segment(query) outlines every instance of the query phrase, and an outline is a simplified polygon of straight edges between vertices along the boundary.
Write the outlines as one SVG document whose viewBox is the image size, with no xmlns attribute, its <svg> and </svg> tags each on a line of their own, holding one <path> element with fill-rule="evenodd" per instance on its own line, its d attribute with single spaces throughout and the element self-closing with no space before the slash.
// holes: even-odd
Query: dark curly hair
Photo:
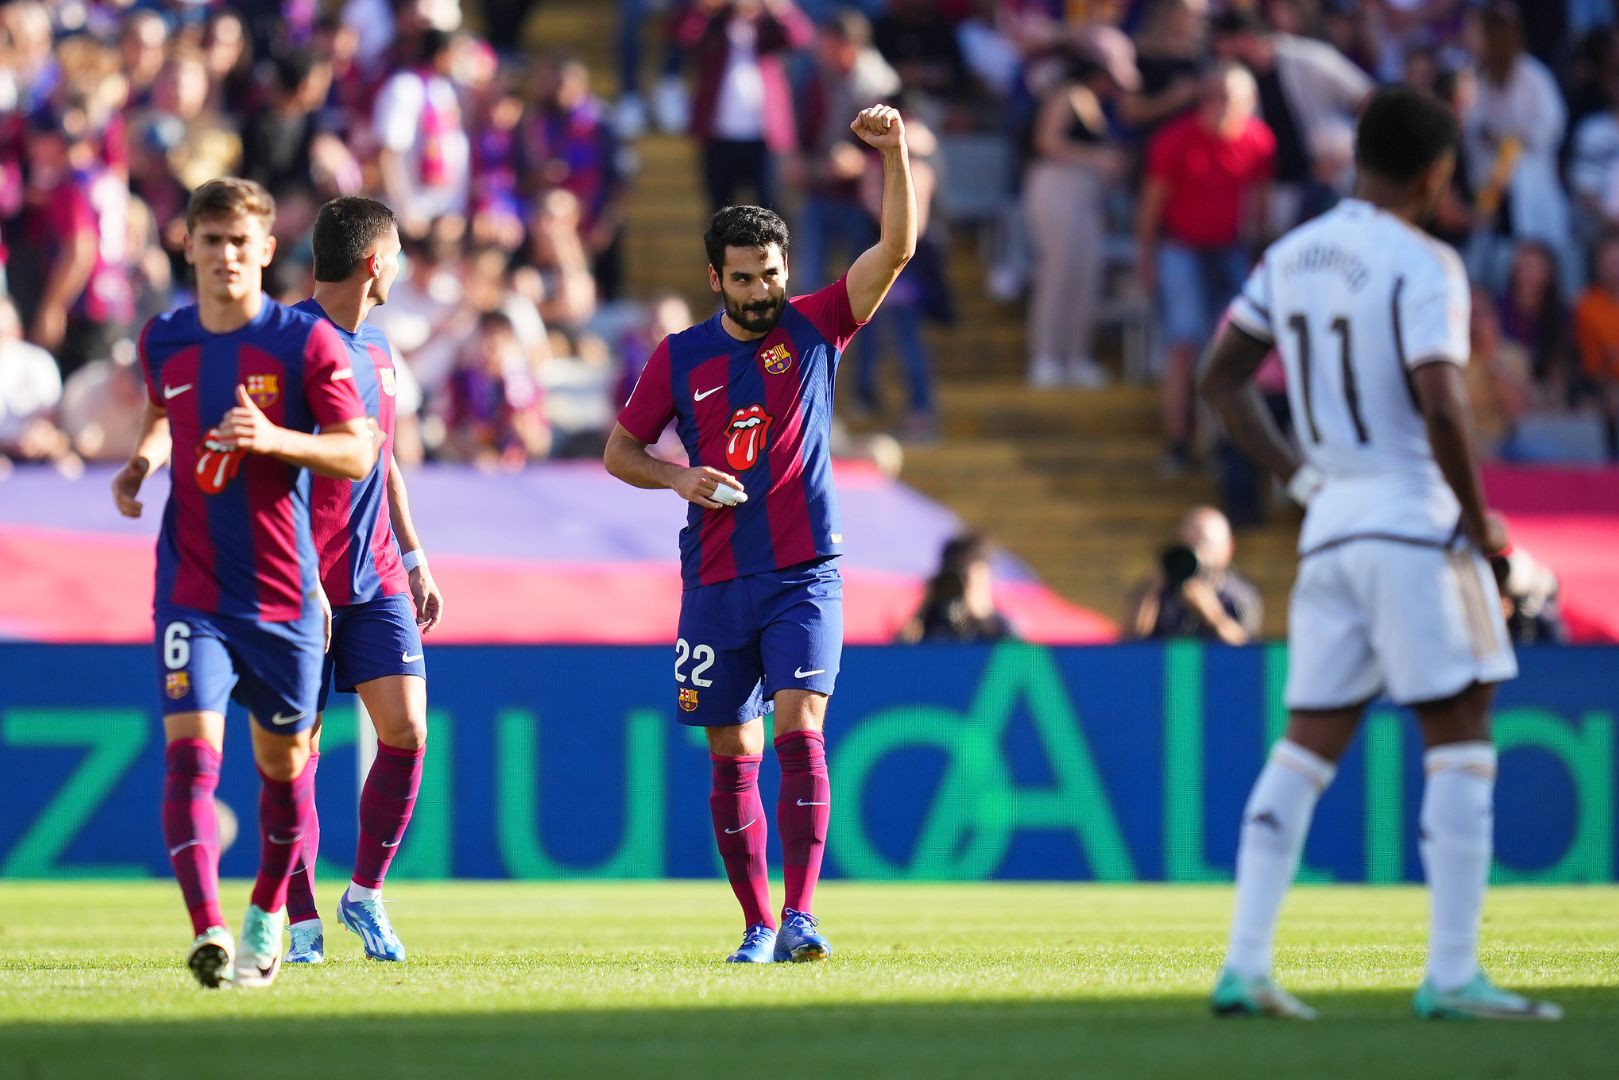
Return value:
<svg viewBox="0 0 1619 1080">
<path fill-rule="evenodd" d="M 1445 156 L 1455 151 L 1459 138 L 1459 125 L 1451 108 L 1429 92 L 1401 86 L 1388 86 L 1375 92 L 1363 110 L 1357 127 L 1355 147 L 1356 162 L 1364 170 L 1397 184 L 1407 183 Z"/>
<path fill-rule="evenodd" d="M 773 211 L 764 207 L 752 205 L 733 205 L 721 209 L 712 216 L 704 236 L 704 243 L 709 264 L 719 273 L 723 271 L 726 247 L 757 249 L 777 244 L 785 259 L 789 246 L 789 231 L 783 219 Z"/>
</svg>

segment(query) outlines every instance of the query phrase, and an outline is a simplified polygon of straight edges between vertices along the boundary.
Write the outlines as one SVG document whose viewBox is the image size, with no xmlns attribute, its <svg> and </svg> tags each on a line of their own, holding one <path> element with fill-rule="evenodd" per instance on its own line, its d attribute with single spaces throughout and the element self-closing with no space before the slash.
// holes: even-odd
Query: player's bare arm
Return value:
<svg viewBox="0 0 1619 1080">
<path fill-rule="evenodd" d="M 443 597 L 430 570 L 411 516 L 405 482 L 396 458 L 390 461 L 387 486 L 391 524 L 403 554 L 416 553 L 417 557 L 413 565 L 406 565 L 418 626 L 425 632 L 429 632 L 441 621 L 443 613 Z"/>
<path fill-rule="evenodd" d="M 864 143 L 882 153 L 883 191 L 879 241 L 859 256 L 848 271 L 847 286 L 852 314 L 857 321 L 863 322 L 873 315 L 906 264 L 915 253 L 917 241 L 917 216 L 916 199 L 905 140 L 904 122 L 896 109 L 879 105 L 861 111 L 851 123 L 851 129 Z"/>
<path fill-rule="evenodd" d="M 376 447 L 367 419 L 363 417 L 328 426 L 316 433 L 294 431 L 274 424 L 252 400 L 245 387 L 238 385 L 237 405 L 227 412 L 218 430 L 220 439 L 235 448 L 251 453 L 272 456 L 288 464 L 306 468 L 321 475 L 357 481 L 364 479 L 375 463 Z"/>
<path fill-rule="evenodd" d="M 1220 417 L 1229 435 L 1250 458 L 1292 488 L 1301 468 L 1301 461 L 1295 449 L 1280 433 L 1252 380 L 1272 346 L 1227 323 L 1211 346 L 1200 385 L 1201 394 Z"/>
<path fill-rule="evenodd" d="M 1474 453 L 1465 379 L 1462 367 L 1440 358 L 1415 365 L 1412 375 L 1420 410 L 1425 420 L 1435 460 L 1462 507 L 1462 530 L 1486 555 L 1504 551 L 1509 541 L 1503 519 L 1487 510 L 1482 481 Z"/>
<path fill-rule="evenodd" d="M 126 517 L 139 518 L 144 506 L 137 497 L 144 479 L 168 461 L 172 445 L 168 418 L 166 410 L 148 401 L 143 410 L 136 448 L 129 461 L 113 479 L 112 489 L 119 512 Z"/>
<path fill-rule="evenodd" d="M 684 499 L 706 509 L 724 509 L 727 505 L 713 500 L 712 495 L 722 483 L 740 491 L 744 490 L 742 483 L 734 476 L 706 466 L 683 467 L 657 457 L 649 452 L 646 444 L 639 441 L 621 425 L 615 425 L 604 452 L 604 464 L 610 474 L 632 486 L 645 489 L 672 489 Z"/>
</svg>

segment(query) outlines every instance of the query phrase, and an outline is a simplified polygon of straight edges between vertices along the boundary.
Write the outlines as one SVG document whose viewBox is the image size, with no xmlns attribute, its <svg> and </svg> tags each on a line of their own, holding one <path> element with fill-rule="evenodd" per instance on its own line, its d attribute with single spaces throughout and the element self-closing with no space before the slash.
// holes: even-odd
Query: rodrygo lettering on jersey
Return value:
<svg viewBox="0 0 1619 1080">
<path fill-rule="evenodd" d="M 1310 503 L 1299 542 L 1303 553 L 1361 535 L 1381 535 L 1442 544 L 1455 534 L 1461 509 L 1434 460 L 1412 380 L 1413 370 L 1434 361 L 1466 365 L 1469 351 L 1469 289 L 1462 262 L 1453 250 L 1394 216 L 1360 200 L 1347 200 L 1330 212 L 1289 232 L 1270 247 L 1229 309 L 1230 322 L 1242 332 L 1276 346 L 1283 358 L 1296 434 L 1308 461 L 1323 472 L 1326 483 Z"/>
</svg>

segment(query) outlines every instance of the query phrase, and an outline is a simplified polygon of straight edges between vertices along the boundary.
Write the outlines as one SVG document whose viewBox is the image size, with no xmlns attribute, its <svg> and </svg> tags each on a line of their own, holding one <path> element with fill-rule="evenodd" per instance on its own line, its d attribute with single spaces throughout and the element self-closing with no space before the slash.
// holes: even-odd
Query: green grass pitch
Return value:
<svg viewBox="0 0 1619 1080">
<path fill-rule="evenodd" d="M 828 884 L 817 905 L 838 954 L 827 964 L 732 968 L 719 962 L 741 933 L 723 882 L 591 884 L 398 884 L 391 913 L 412 954 L 402 967 L 368 962 L 327 912 L 327 964 L 286 970 L 271 991 L 202 992 L 182 965 L 188 934 L 175 887 L 159 883 L 0 884 L 0 1079 L 76 1077 L 367 1078 L 596 1075 L 661 1077 L 1068 1076 L 1099 1077 L 1608 1077 L 1619 1075 L 1619 888 L 1494 889 L 1486 906 L 1485 964 L 1499 982 L 1562 1002 L 1568 1017 L 1559 1025 L 1433 1024 L 1409 1018 L 1409 999 L 1422 967 L 1426 897 L 1413 888 L 1304 887 L 1290 897 L 1278 950 L 1278 977 L 1323 1013 L 1315 1025 L 1212 1020 L 1203 1001 L 1219 961 L 1231 900 L 1228 887 Z M 233 918 L 246 903 L 246 885 L 231 882 L 225 894 Z"/>
</svg>

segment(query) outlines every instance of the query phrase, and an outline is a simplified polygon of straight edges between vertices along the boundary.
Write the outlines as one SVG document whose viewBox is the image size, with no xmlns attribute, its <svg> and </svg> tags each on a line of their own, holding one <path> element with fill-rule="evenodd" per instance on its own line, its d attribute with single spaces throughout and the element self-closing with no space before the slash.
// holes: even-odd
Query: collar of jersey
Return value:
<svg viewBox="0 0 1619 1080">
<path fill-rule="evenodd" d="M 228 338 L 263 326 L 268 320 L 276 303 L 268 294 L 261 294 L 262 300 L 259 312 L 248 322 L 232 331 L 217 333 L 210 331 L 201 323 L 200 312 L 200 304 L 194 305 L 192 315 L 198 331 L 207 338 L 218 339 Z"/>
</svg>

